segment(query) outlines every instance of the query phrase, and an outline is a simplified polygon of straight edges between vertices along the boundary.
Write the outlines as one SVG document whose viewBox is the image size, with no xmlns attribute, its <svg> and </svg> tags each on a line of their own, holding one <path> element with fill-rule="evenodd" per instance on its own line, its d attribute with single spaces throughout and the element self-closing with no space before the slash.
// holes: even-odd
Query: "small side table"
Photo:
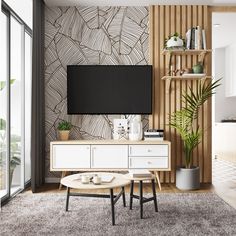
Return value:
<svg viewBox="0 0 236 236">
<path fill-rule="evenodd" d="M 133 200 L 133 198 L 138 199 L 139 199 L 140 207 L 140 218 L 143 219 L 143 204 L 149 202 L 149 201 L 153 201 L 154 202 L 155 212 L 158 212 L 158 208 L 156 196 L 155 181 L 155 177 L 153 174 L 151 177 L 143 178 L 135 178 L 131 177 L 128 173 L 124 176 L 131 181 L 130 190 L 130 210 L 132 210 Z M 153 197 L 147 198 L 143 196 L 143 181 L 151 181 L 152 187 Z M 134 194 L 133 192 L 134 186 L 134 181 L 138 181 L 139 183 L 139 196 Z"/>
</svg>

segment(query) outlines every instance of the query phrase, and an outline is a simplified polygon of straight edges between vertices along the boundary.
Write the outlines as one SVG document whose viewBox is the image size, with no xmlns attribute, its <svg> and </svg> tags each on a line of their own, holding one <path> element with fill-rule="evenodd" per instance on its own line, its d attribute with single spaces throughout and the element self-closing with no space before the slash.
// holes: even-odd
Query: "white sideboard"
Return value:
<svg viewBox="0 0 236 236">
<path fill-rule="evenodd" d="M 148 169 L 154 171 L 171 171 L 171 143 L 168 141 L 143 141 L 97 140 L 70 140 L 68 141 L 55 141 L 50 143 L 50 171 L 90 171 L 94 170 L 115 171 L 115 170 L 119 171 L 131 169 Z"/>
</svg>

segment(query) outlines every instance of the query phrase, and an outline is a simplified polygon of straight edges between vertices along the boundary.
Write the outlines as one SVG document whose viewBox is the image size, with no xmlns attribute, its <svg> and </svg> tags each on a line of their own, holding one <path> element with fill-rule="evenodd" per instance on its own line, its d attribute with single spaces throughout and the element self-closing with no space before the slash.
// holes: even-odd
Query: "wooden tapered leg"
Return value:
<svg viewBox="0 0 236 236">
<path fill-rule="evenodd" d="M 65 177 L 67 175 L 67 171 L 62 171 L 61 178 L 61 179 Z M 62 187 L 62 184 L 60 182 L 59 189 L 60 191 Z"/>
<path fill-rule="evenodd" d="M 161 185 L 159 176 L 158 171 L 156 171 L 154 172 L 158 185 L 158 186 L 161 192 L 162 188 L 161 190 Z"/>
</svg>

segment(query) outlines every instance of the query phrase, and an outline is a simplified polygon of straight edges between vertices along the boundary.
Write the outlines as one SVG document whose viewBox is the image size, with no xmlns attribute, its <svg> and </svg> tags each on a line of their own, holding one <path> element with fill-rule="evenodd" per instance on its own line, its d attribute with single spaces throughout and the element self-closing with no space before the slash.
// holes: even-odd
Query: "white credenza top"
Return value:
<svg viewBox="0 0 236 236">
<path fill-rule="evenodd" d="M 170 144 L 170 141 L 165 141 L 167 140 L 161 141 L 145 141 L 143 140 L 139 141 L 121 140 L 116 140 L 110 139 L 112 140 L 77 140 L 59 141 L 53 141 L 52 140 L 51 145 L 56 144 L 77 144 L 92 145 L 105 144 L 110 145 L 108 144 L 115 145 L 136 145 L 134 144 L 141 145 L 146 145 L 155 144 L 153 145 L 162 144 Z"/>
</svg>

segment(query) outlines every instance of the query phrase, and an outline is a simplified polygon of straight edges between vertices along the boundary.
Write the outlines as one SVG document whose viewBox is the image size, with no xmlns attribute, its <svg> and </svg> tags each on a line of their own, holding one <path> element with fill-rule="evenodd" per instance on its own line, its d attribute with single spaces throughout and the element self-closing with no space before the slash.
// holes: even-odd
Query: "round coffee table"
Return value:
<svg viewBox="0 0 236 236">
<path fill-rule="evenodd" d="M 94 197 L 101 198 L 110 198 L 111 203 L 112 219 L 112 225 L 115 225 L 115 212 L 114 207 L 116 203 L 122 195 L 124 208 L 126 206 L 125 195 L 125 186 L 130 184 L 130 180 L 129 180 L 123 176 L 125 175 L 115 173 L 99 172 L 94 172 L 92 173 L 86 173 L 70 175 L 65 177 L 61 179 L 61 184 L 67 187 L 66 207 L 66 211 L 68 211 L 69 203 L 69 197 L 72 196 Z M 108 176 L 112 176 L 115 178 L 110 182 L 102 183 L 98 185 L 96 185 L 91 182 L 87 184 L 83 184 L 81 181 L 81 176 L 83 175 L 96 175 L 101 176 L 103 175 Z M 98 194 L 82 193 L 78 193 L 70 192 L 71 188 L 75 189 L 84 190 L 89 190 L 108 189 L 110 192 L 110 194 Z M 112 190 L 115 188 L 121 188 L 121 191 L 116 195 L 114 195 L 114 191 Z"/>
</svg>

